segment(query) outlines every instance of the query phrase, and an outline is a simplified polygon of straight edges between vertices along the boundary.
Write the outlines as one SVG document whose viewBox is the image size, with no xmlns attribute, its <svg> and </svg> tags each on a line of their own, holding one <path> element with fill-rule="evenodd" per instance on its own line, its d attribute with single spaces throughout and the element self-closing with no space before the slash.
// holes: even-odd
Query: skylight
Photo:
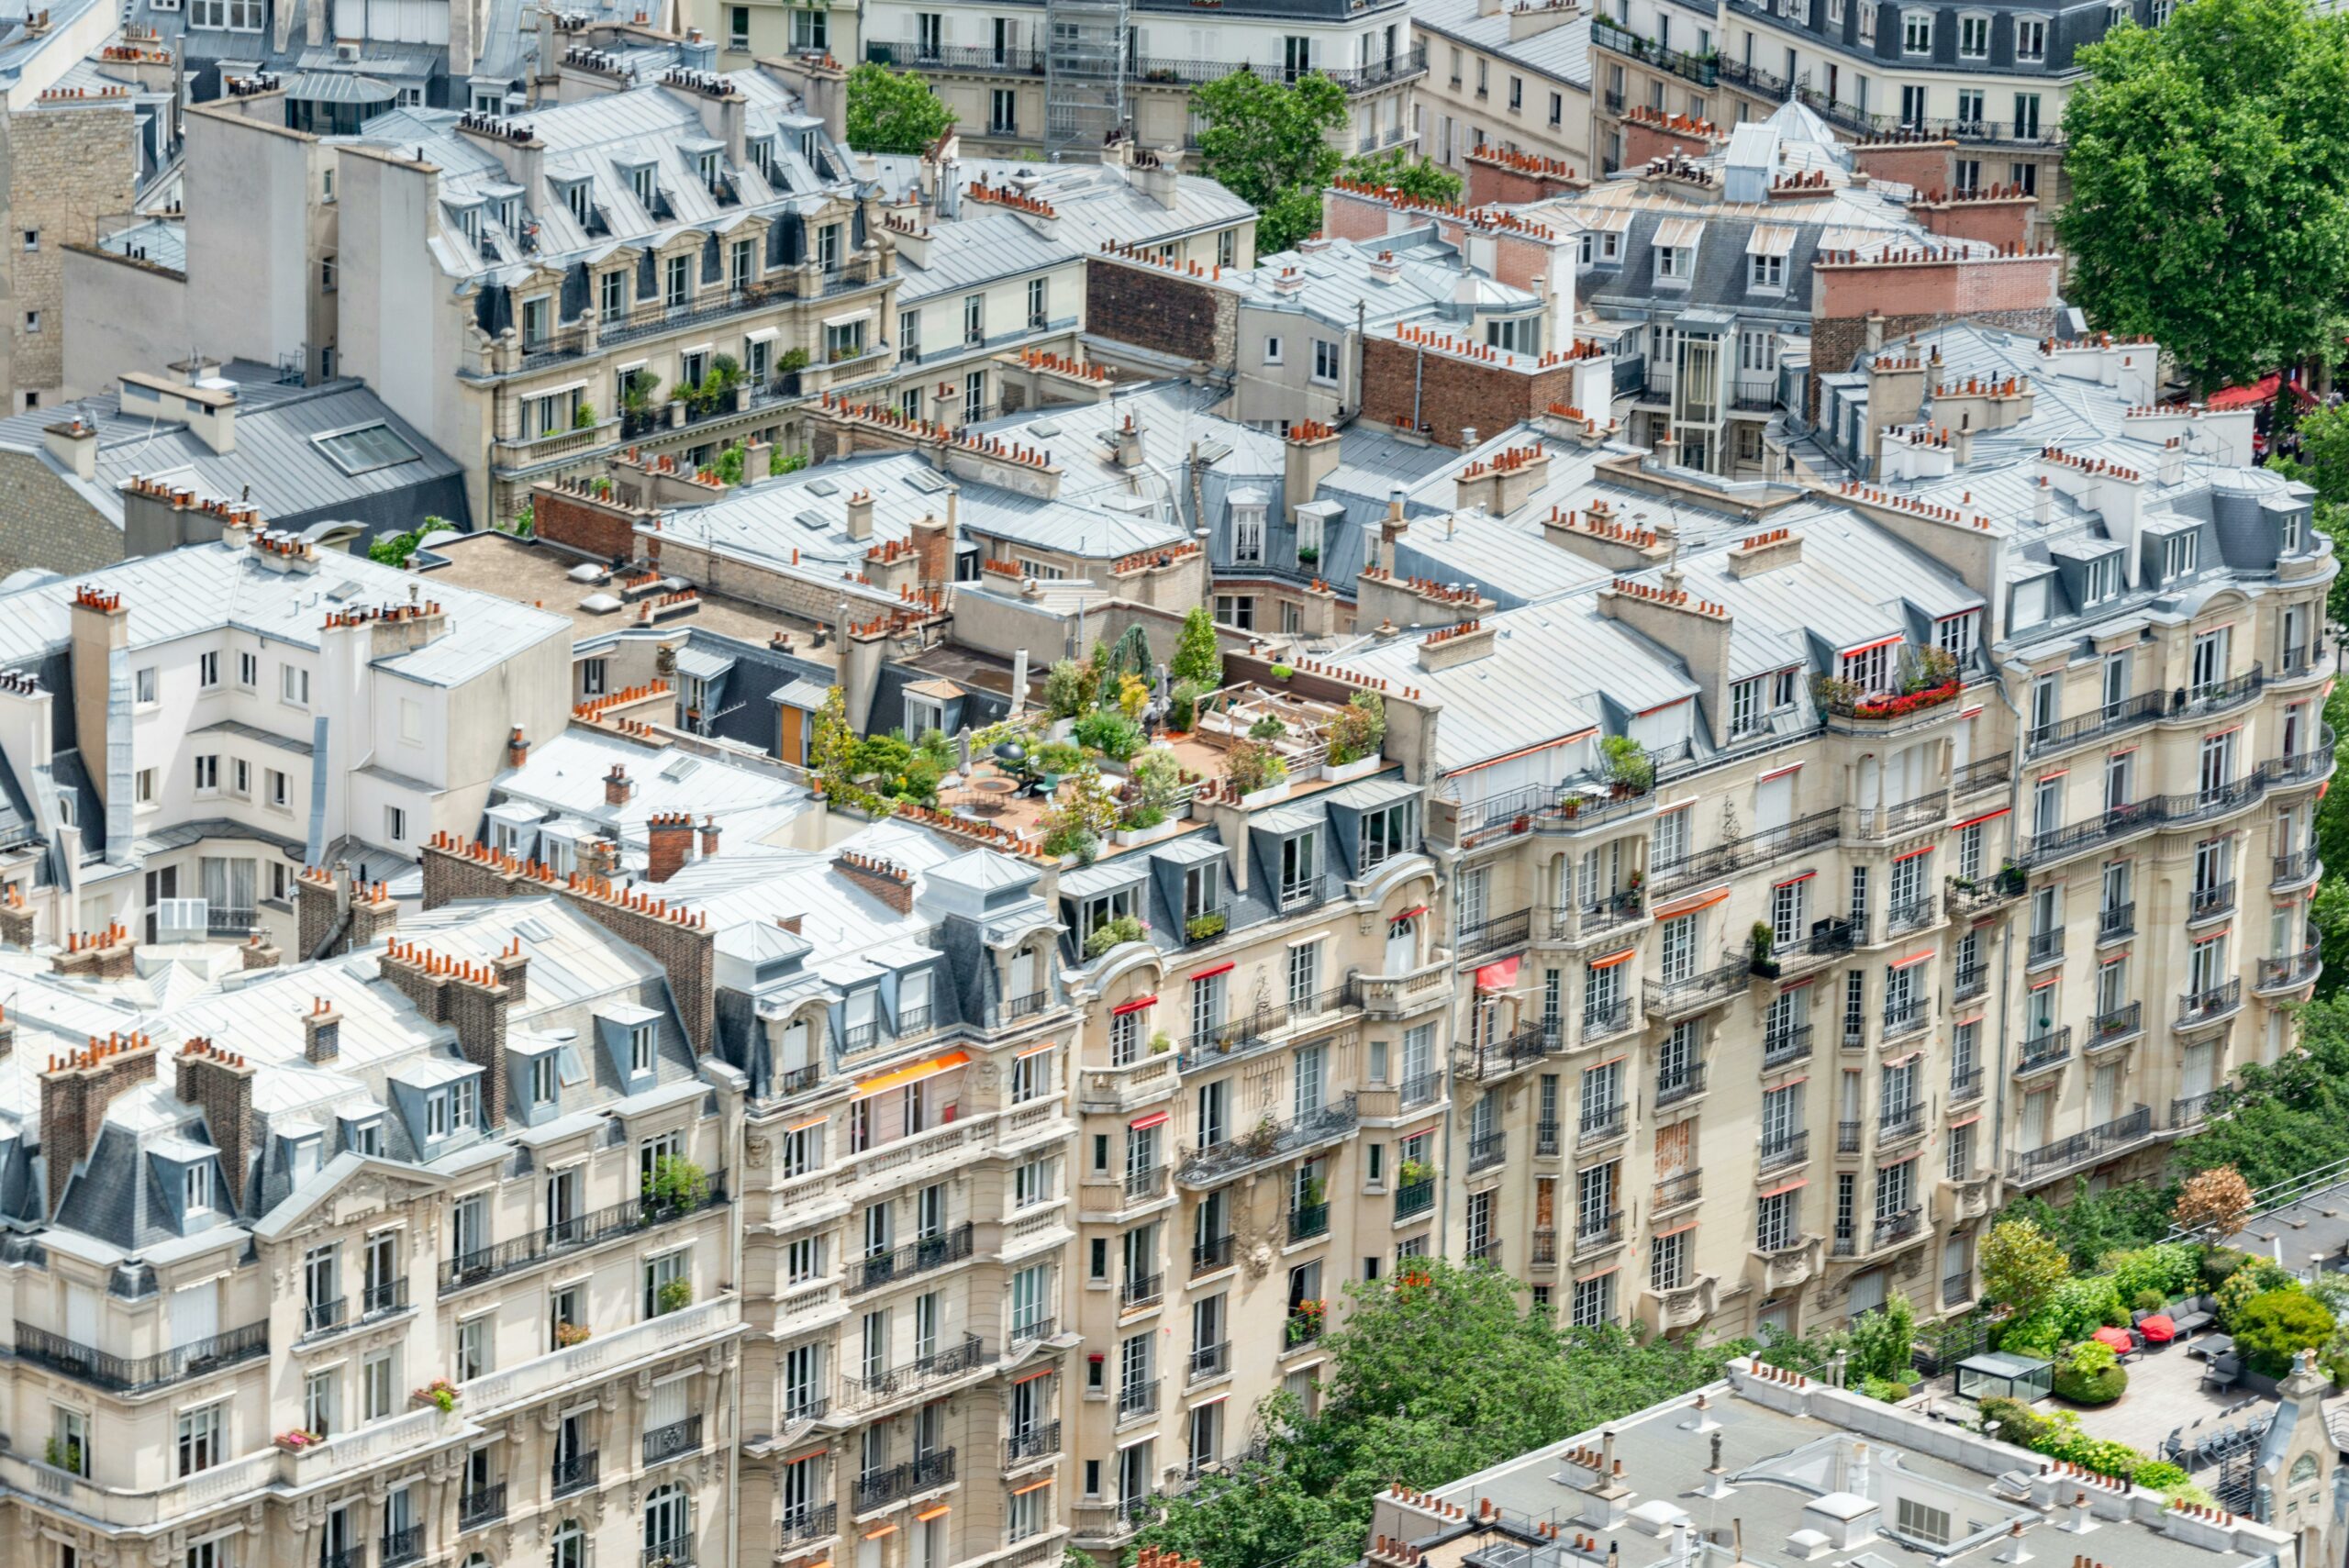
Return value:
<svg viewBox="0 0 2349 1568">
<path fill-rule="evenodd" d="M 349 476 L 418 461 L 421 453 L 384 422 L 377 422 L 319 434 L 311 438 L 315 444 Z"/>
</svg>

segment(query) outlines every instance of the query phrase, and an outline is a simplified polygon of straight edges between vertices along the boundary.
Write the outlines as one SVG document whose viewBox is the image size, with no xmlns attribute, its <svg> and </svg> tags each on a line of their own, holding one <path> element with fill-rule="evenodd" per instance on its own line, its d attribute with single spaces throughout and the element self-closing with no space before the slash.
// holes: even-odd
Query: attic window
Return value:
<svg viewBox="0 0 2349 1568">
<path fill-rule="evenodd" d="M 1659 246 L 1656 250 L 1657 262 L 1656 275 L 1659 280 L 1685 281 L 1688 277 L 1692 255 L 1688 248 L 1678 246 Z"/>
<path fill-rule="evenodd" d="M 585 227 L 591 222 L 593 211 L 592 187 L 586 180 L 569 182 L 562 186 L 562 198 L 573 217 L 581 226 Z"/>
<path fill-rule="evenodd" d="M 383 421 L 314 435 L 310 439 L 348 475 L 356 475 L 420 460 L 419 451 Z"/>
<path fill-rule="evenodd" d="M 383 1127 L 381 1117 L 373 1117 L 351 1124 L 350 1141 L 352 1151 L 364 1156 L 380 1156 L 384 1154 Z"/>
<path fill-rule="evenodd" d="M 631 191 L 639 204 L 649 212 L 653 206 L 658 195 L 658 179 L 656 167 L 649 163 L 631 166 L 627 172 Z"/>
<path fill-rule="evenodd" d="M 2167 582 L 2195 573 L 2198 561 L 2199 533 L 2187 531 L 2166 538 L 2164 541 L 2164 581 Z"/>
<path fill-rule="evenodd" d="M 747 142 L 747 150 L 753 163 L 763 178 L 772 179 L 774 174 L 774 145 L 772 138 L 756 138 Z"/>
<path fill-rule="evenodd" d="M 199 1162 L 185 1167 L 183 1173 L 184 1184 L 184 1211 L 190 1216 L 210 1211 L 212 1206 L 212 1173 L 209 1163 Z"/>
<path fill-rule="evenodd" d="M 2121 583 L 2120 560 L 2118 554 L 2108 554 L 2086 562 L 2084 569 L 2083 606 L 2095 606 L 2118 595 Z"/>
</svg>

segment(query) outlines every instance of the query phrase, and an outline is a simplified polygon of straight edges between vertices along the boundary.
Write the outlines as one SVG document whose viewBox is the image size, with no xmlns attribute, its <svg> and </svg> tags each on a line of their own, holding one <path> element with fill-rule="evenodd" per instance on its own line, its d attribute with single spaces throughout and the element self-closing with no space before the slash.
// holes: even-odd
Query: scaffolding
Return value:
<svg viewBox="0 0 2349 1568">
<path fill-rule="evenodd" d="M 1130 0 L 1046 0 L 1046 156 L 1064 160 L 1097 160 L 1111 136 L 1125 125 L 1126 47 L 1130 35 Z"/>
</svg>

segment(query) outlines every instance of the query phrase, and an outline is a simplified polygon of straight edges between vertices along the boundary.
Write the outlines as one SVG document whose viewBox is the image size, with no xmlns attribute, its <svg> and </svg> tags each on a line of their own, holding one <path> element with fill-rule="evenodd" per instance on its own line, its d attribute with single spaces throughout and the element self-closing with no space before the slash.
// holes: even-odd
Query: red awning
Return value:
<svg viewBox="0 0 2349 1568">
<path fill-rule="evenodd" d="M 1123 1016 L 1151 1007 L 1157 1002 L 1157 996 L 1153 994 L 1138 997 L 1115 1006 L 1111 1010 L 1112 1016 Z"/>
<path fill-rule="evenodd" d="M 1429 912 L 1429 906 L 1419 905 L 1404 910 L 1392 917 L 1389 923 L 1397 923 L 1414 918 Z"/>
<path fill-rule="evenodd" d="M 1165 1124 L 1170 1118 L 1170 1112 L 1162 1109 L 1130 1123 L 1130 1130 L 1145 1130 Z"/>
<path fill-rule="evenodd" d="M 2271 373 L 2246 386 L 2229 386 L 2212 394 L 2206 401 L 2206 407 L 2215 410 L 2263 406 L 2274 400 L 2282 383 L 2280 373 Z M 2314 406 L 2317 399 L 2303 387 L 2295 384 L 2292 390 L 2302 406 Z"/>
<path fill-rule="evenodd" d="M 1475 988 L 1481 991 L 1497 992 L 1508 990 L 1514 985 L 1522 960 L 1517 955 L 1496 962 L 1479 967 L 1475 973 Z"/>
<path fill-rule="evenodd" d="M 1194 982 L 1212 977 L 1231 972 L 1237 966 L 1235 962 L 1225 962 L 1192 973 L 1187 978 Z"/>
</svg>

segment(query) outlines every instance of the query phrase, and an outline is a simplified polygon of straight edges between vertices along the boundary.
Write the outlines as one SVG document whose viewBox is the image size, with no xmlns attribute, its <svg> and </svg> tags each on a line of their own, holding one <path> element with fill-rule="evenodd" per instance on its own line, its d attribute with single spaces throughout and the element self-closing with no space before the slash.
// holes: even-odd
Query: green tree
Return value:
<svg viewBox="0 0 2349 1568">
<path fill-rule="evenodd" d="M 2069 1264 L 2061 1249 L 2037 1226 L 2027 1220 L 2006 1220 L 1995 1225 L 1982 1248 L 1980 1262 L 1985 1299 L 2010 1307 L 2017 1318 L 2027 1318 L 2069 1278 Z"/>
<path fill-rule="evenodd" d="M 1204 693 L 1219 688 L 1222 682 L 1223 661 L 1210 611 L 1202 605 L 1186 611 L 1168 668 L 1173 680 L 1192 682 Z"/>
<path fill-rule="evenodd" d="M 2108 1253 L 2137 1248 L 2160 1240 L 2169 1233 L 2169 1195 L 2165 1187 L 2145 1184 L 2118 1184 L 2100 1193 L 2091 1192 L 2085 1178 L 2078 1180 L 2068 1199 L 2059 1205 L 2035 1193 L 2012 1200 L 1999 1218 L 2031 1222 L 2055 1242 L 2076 1271 L 2094 1270 Z"/>
<path fill-rule="evenodd" d="M 1383 153 L 1357 155 L 1345 161 L 1340 176 L 1351 182 L 1391 187 L 1419 202 L 1437 204 L 1459 203 L 1465 190 L 1462 178 L 1435 163 L 1410 156 L 1399 148 Z"/>
<path fill-rule="evenodd" d="M 1344 90 L 1318 71 L 1284 84 L 1243 69 L 1196 88 L 1192 106 L 1208 122 L 1200 140 L 1203 166 L 1209 175 L 1260 211 L 1255 247 L 1259 256 L 1286 250 L 1320 228 L 1320 191 L 1339 171 L 1343 159 L 1327 138 L 1347 119 Z"/>
<path fill-rule="evenodd" d="M 898 72 L 871 61 L 855 67 L 849 74 L 846 127 L 848 146 L 859 151 L 917 155 L 947 132 L 956 117 L 947 105 L 934 95 L 925 78 L 910 72 Z"/>
<path fill-rule="evenodd" d="M 2154 30 L 2124 24 L 2076 56 L 2088 76 L 2071 95 L 2063 120 L 2071 194 L 2057 228 L 2073 267 L 2066 292 L 2102 330 L 2155 337 L 2199 390 L 2248 379 L 2338 345 L 2343 297 L 2349 294 L 2349 22 L 2290 0 L 2198 0 Z"/>
<path fill-rule="evenodd" d="M 368 558 L 374 562 L 396 568 L 404 567 L 422 539 L 422 529 L 376 537 L 367 547 Z"/>
<path fill-rule="evenodd" d="M 2349 624 L 2349 406 L 2324 406 L 2299 414 L 2296 429 L 2300 443 L 2297 456 L 2279 455 L 2271 459 L 2269 465 L 2307 484 L 2315 490 L 2314 520 L 2316 528 L 2332 539 L 2334 553 L 2345 568 L 2335 576 L 2329 591 L 2328 619 L 2334 625 Z"/>
<path fill-rule="evenodd" d="M 2276 1377 L 2288 1371 L 2297 1351 L 2320 1347 L 2330 1338 L 2334 1325 L 2333 1316 L 2321 1302 L 2298 1288 L 2255 1294 L 2235 1315 L 2231 1331 L 2252 1371 Z"/>
<path fill-rule="evenodd" d="M 1559 1329 L 1546 1313 L 1520 1308 L 1514 1284 L 1489 1268 L 1460 1269 L 1440 1260 L 1417 1260 L 1408 1274 L 1346 1286 L 1351 1313 L 1322 1342 L 1329 1351 L 1319 1413 L 1308 1418 L 1287 1393 L 1273 1396 L 1258 1412 L 1266 1430 L 1264 1456 L 1174 1501 L 1138 1536 L 1138 1544 L 1176 1550 L 1213 1568 L 1342 1568 L 1358 1558 L 1375 1493 L 1391 1483 L 1430 1488 L 1719 1378 L 1728 1360 L 1753 1348 L 1744 1340 L 1709 1344 L 1641 1338 L 1612 1327 Z"/>
</svg>

